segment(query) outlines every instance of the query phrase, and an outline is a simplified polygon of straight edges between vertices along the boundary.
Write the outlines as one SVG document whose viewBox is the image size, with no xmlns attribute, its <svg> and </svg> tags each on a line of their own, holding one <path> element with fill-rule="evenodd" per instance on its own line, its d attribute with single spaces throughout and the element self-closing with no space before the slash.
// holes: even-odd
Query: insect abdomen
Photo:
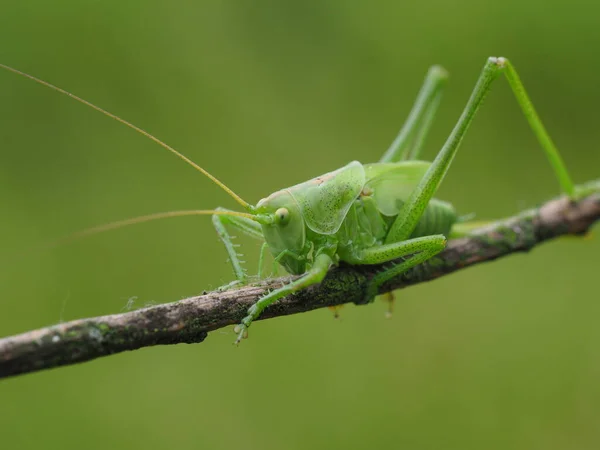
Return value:
<svg viewBox="0 0 600 450">
<path fill-rule="evenodd" d="M 425 210 L 423 215 L 417 225 L 411 236 L 411 238 L 440 234 L 448 236 L 451 228 L 457 220 L 457 216 L 454 208 L 450 203 L 436 199 L 432 199 Z"/>
</svg>

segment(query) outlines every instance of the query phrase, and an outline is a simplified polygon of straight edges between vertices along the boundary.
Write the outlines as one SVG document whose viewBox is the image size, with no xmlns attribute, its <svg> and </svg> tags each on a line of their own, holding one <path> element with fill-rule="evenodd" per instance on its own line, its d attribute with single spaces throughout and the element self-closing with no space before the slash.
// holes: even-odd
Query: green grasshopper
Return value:
<svg viewBox="0 0 600 450">
<path fill-rule="evenodd" d="M 159 144 L 207 176 L 241 205 L 246 212 L 238 212 L 219 208 L 212 210 L 173 211 L 134 218 L 78 232 L 77 237 L 128 225 L 162 218 L 187 215 L 211 215 L 214 226 L 227 251 L 238 283 L 248 281 L 227 226 L 264 242 L 259 263 L 260 276 L 265 250 L 269 250 L 274 258 L 274 263 L 282 265 L 291 275 L 302 275 L 290 283 L 268 293 L 249 308 L 246 315 L 235 329 L 238 343 L 247 336 L 247 330 L 267 307 L 283 297 L 321 282 L 331 267 L 341 262 L 353 265 L 371 265 L 396 262 L 373 277 L 366 292 L 365 302 L 372 301 L 385 282 L 426 261 L 443 250 L 448 238 L 464 235 L 469 226 L 460 220 L 451 204 L 433 197 L 446 174 L 463 138 L 493 81 L 501 74 L 505 75 L 523 112 L 546 154 L 564 193 L 574 199 L 575 189 L 564 163 L 537 114 L 514 67 L 505 57 L 491 57 L 486 62 L 463 112 L 443 147 L 431 163 L 418 160 L 426 136 L 433 121 L 447 77 L 445 70 L 435 65 L 429 71 L 408 118 L 390 147 L 377 163 L 364 164 L 354 161 L 339 169 L 294 186 L 280 190 L 261 200 L 254 206 L 245 201 L 215 177 L 182 154 L 145 131 L 102 109 L 53 85 L 4 65 L 0 67 L 26 77 L 69 96 L 128 126 Z"/>
</svg>

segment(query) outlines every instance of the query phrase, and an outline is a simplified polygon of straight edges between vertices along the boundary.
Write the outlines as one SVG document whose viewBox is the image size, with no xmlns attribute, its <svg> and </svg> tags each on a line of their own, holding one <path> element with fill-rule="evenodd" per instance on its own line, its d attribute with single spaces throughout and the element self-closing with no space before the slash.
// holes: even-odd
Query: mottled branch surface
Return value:
<svg viewBox="0 0 600 450">
<path fill-rule="evenodd" d="M 126 313 L 76 320 L 0 339 L 0 378 L 86 361 L 107 355 L 154 345 L 202 342 L 210 332 L 239 322 L 251 305 L 268 291 L 290 281 L 290 276 L 220 292 L 216 291 L 170 303 L 153 306 Z M 381 293 L 431 280 L 467 267 L 517 252 L 527 251 L 545 241 L 559 236 L 584 234 L 600 217 L 600 179 L 579 188 L 581 194 L 579 202 L 572 202 L 563 197 L 548 202 L 537 208 L 473 231 L 468 237 L 452 240 L 445 251 L 423 264 L 389 282 L 381 288 Z M 321 284 L 285 298 L 266 310 L 261 319 L 283 316 L 346 303 L 363 304 L 364 293 L 369 281 L 382 266 L 340 266 L 332 270 Z"/>
</svg>

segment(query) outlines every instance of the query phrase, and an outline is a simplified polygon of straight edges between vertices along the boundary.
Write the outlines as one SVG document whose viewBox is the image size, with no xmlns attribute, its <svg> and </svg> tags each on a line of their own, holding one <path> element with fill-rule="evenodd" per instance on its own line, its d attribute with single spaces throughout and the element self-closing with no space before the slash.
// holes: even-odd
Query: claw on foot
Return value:
<svg viewBox="0 0 600 450">
<path fill-rule="evenodd" d="M 392 292 L 387 293 L 383 295 L 385 301 L 388 302 L 388 309 L 385 314 L 385 319 L 389 319 L 392 317 L 394 301 L 394 296 Z"/>
<path fill-rule="evenodd" d="M 239 324 L 234 327 L 234 333 L 238 334 L 235 343 L 238 346 L 242 339 L 247 339 L 248 337 L 248 332 L 247 328 L 249 328 L 244 324 Z"/>
<path fill-rule="evenodd" d="M 216 289 L 216 291 L 221 292 L 227 291 L 228 290 L 240 284 L 243 284 L 243 280 L 235 280 L 227 284 L 221 286 Z"/>
<path fill-rule="evenodd" d="M 339 312 L 343 307 L 343 305 L 338 305 L 334 306 L 329 306 L 328 309 L 333 313 L 334 319 L 339 319 L 340 315 Z"/>
</svg>

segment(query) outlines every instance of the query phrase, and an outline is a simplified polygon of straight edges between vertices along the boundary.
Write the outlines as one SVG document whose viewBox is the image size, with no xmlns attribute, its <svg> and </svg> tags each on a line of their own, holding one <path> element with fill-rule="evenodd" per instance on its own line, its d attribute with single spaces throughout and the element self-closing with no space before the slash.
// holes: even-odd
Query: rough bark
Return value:
<svg viewBox="0 0 600 450">
<path fill-rule="evenodd" d="M 0 339 L 0 378 L 86 361 L 107 355 L 154 345 L 203 342 L 209 332 L 239 322 L 249 307 L 268 290 L 289 282 L 292 276 L 262 281 L 256 284 L 228 290 L 212 292 L 171 303 L 152 306 L 126 313 L 76 320 Z M 545 241 L 564 235 L 583 235 L 600 217 L 600 179 L 578 188 L 582 196 L 577 203 L 562 197 L 548 202 L 539 207 L 473 231 L 468 237 L 451 240 L 446 250 L 427 262 L 392 280 L 381 288 L 382 293 L 431 280 L 467 267 L 514 253 L 528 251 Z M 293 314 L 346 303 L 362 304 L 364 291 L 370 279 L 382 266 L 358 267 L 343 265 L 332 270 L 321 284 L 285 298 L 267 309 L 261 319 Z"/>
</svg>

